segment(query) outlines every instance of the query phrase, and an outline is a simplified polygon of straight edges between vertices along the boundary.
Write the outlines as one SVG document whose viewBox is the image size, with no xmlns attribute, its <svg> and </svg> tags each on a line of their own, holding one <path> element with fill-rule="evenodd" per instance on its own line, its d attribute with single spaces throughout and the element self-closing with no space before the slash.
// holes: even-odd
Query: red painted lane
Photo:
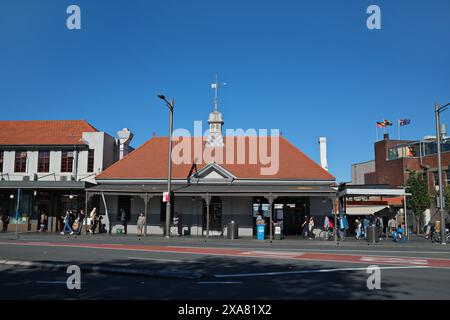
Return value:
<svg viewBox="0 0 450 320">
<path fill-rule="evenodd" d="M 450 268 L 450 259 L 426 258 L 421 257 L 381 256 L 377 255 L 333 254 L 325 253 L 272 251 L 254 250 L 215 248 L 186 247 L 164 246 L 140 245 L 112 244 L 76 243 L 60 243 L 38 242 L 0 242 L 0 244 L 5 245 L 39 246 L 54 247 L 65 247 L 132 251 L 157 252 L 194 254 L 245 257 L 280 259 L 336 262 L 351 263 L 374 264 L 403 265 L 407 265 L 422 266 L 440 268 Z"/>
</svg>

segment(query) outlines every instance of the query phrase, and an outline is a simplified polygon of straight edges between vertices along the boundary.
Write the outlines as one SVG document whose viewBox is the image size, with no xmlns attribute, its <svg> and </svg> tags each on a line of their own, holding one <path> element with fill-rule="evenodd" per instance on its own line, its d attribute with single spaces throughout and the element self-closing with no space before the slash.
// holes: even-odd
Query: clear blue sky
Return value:
<svg viewBox="0 0 450 320">
<path fill-rule="evenodd" d="M 350 180 L 350 164 L 372 159 L 375 136 L 375 122 L 387 119 L 394 121 L 400 117 L 411 118 L 411 125 L 403 128 L 401 137 L 415 139 L 435 132 L 433 106 L 436 99 L 442 103 L 450 102 L 450 0 L 411 1 L 311 0 L 306 1 L 254 0 L 129 1 L 83 0 L 0 0 L 0 101 L 1 119 L 85 119 L 99 129 L 115 135 L 117 130 L 128 126 L 135 134 L 133 146 L 137 147 L 152 136 L 153 131 L 158 135 L 168 135 L 168 112 L 155 95 L 159 91 L 175 98 L 175 128 L 192 128 L 194 120 L 205 120 L 213 107 L 213 93 L 210 86 L 216 72 L 229 85 L 220 92 L 222 110 L 227 128 L 280 128 L 284 136 L 315 160 L 319 160 L 318 137 L 328 137 L 328 158 L 330 171 L 341 181 Z M 66 9 L 71 3 L 81 6 L 82 31 L 69 31 L 66 27 Z M 366 27 L 366 9 L 371 3 L 381 6 L 382 30 L 369 31 Z M 443 115 L 443 121 L 450 123 L 450 112 Z M 389 130 L 391 136 L 398 136 L 394 125 Z"/>
</svg>

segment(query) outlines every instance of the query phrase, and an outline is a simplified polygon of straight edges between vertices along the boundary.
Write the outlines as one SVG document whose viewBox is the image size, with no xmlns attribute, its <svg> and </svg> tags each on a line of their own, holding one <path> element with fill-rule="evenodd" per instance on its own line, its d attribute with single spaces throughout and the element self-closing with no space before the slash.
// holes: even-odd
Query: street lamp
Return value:
<svg viewBox="0 0 450 320">
<path fill-rule="evenodd" d="M 438 167 L 439 195 L 439 208 L 441 220 L 441 244 L 446 244 L 445 229 L 445 218 L 443 196 L 442 176 L 441 159 L 441 142 L 440 113 L 446 110 L 450 104 L 449 103 L 441 107 L 436 101 L 435 106 L 436 132 L 437 144 Z"/>
<path fill-rule="evenodd" d="M 172 141 L 173 121 L 174 99 L 172 98 L 169 103 L 164 95 L 158 93 L 157 97 L 165 102 L 170 112 L 169 117 L 169 138 L 168 161 L 168 199 L 166 207 L 166 238 L 170 238 L 170 227 L 171 205 L 171 180 L 172 158 Z"/>
</svg>

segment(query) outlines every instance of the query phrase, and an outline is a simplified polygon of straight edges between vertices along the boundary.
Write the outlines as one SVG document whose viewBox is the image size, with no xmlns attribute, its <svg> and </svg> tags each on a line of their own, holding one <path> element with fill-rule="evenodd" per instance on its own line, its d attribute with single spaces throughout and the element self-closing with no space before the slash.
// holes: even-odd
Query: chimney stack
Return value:
<svg viewBox="0 0 450 320">
<path fill-rule="evenodd" d="M 119 139 L 119 160 L 120 160 L 126 155 L 129 153 L 129 145 L 134 135 L 128 128 L 123 128 L 123 129 L 117 132 Z"/>
<path fill-rule="evenodd" d="M 328 171 L 327 158 L 326 138 L 327 137 L 321 137 L 319 138 L 320 150 L 320 161 L 321 167 L 327 171 Z"/>
<path fill-rule="evenodd" d="M 389 133 L 384 133 L 384 137 L 383 135 L 384 139 L 385 140 L 389 140 Z"/>
</svg>

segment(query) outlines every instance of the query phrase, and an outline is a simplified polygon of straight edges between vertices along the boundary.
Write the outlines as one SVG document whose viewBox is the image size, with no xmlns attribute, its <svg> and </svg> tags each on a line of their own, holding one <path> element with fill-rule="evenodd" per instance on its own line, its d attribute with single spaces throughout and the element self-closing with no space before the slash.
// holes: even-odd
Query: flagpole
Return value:
<svg viewBox="0 0 450 320">
<path fill-rule="evenodd" d="M 397 119 L 398 133 L 398 140 L 400 140 L 400 119 Z"/>
<path fill-rule="evenodd" d="M 376 129 L 376 141 L 374 142 L 378 142 L 378 125 L 377 122 L 375 127 Z"/>
</svg>

